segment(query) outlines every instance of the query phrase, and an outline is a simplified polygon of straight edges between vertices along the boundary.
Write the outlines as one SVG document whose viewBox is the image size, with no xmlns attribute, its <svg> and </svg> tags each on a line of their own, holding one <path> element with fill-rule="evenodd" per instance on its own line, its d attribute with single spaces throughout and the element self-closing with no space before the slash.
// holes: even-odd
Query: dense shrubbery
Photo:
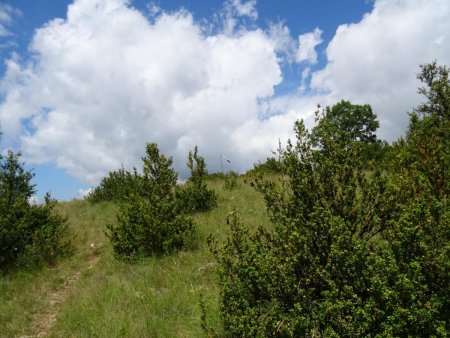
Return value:
<svg viewBox="0 0 450 338">
<path fill-rule="evenodd" d="M 103 201 L 123 201 L 128 199 L 132 194 L 141 194 L 143 187 L 140 176 L 134 168 L 133 172 L 127 171 L 123 168 L 122 168 L 117 171 L 110 172 L 107 177 L 103 178 L 98 186 L 91 191 L 86 198 L 90 203 L 95 203 Z"/>
<path fill-rule="evenodd" d="M 255 187 L 263 194 L 274 228 L 272 232 L 262 228 L 252 235 L 235 214 L 232 218 L 228 238 L 221 247 L 210 237 L 209 244 L 219 264 L 222 316 L 225 332 L 230 336 L 396 336 L 444 336 L 450 329 L 450 208 L 448 199 L 450 183 L 450 88 L 447 69 L 434 64 L 423 66 L 419 77 L 427 86 L 420 90 L 429 99 L 412 114 L 407 137 L 394 144 L 383 166 L 367 158 L 367 147 L 377 143 L 375 133 L 378 123 L 369 106 L 353 105 L 345 101 L 317 113 L 316 127 L 309 133 L 301 122 L 296 123 L 295 129 L 297 138 L 295 144 L 289 143 L 281 153 L 283 173 L 280 185 L 256 178 Z"/>
<path fill-rule="evenodd" d="M 177 175 L 171 167 L 173 160 L 161 154 L 156 144 L 147 144 L 146 155 L 143 159 L 144 164 L 142 177 L 140 178 L 142 186 L 140 193 L 131 195 L 121 206 L 121 210 L 118 216 L 118 224 L 109 226 L 109 236 L 115 252 L 120 257 L 136 258 L 149 255 L 166 253 L 189 246 L 192 242 L 195 226 L 193 221 L 179 212 L 175 195 Z"/>
<path fill-rule="evenodd" d="M 214 208 L 217 204 L 217 198 L 214 192 L 207 187 L 206 180 L 208 175 L 204 158 L 198 155 L 198 149 L 196 146 L 194 150 L 189 152 L 187 165 L 191 172 L 191 176 L 184 185 L 177 186 L 174 197 L 177 201 L 177 208 L 180 213 L 188 213 L 206 211 Z M 103 201 L 109 201 L 122 202 L 127 201 L 134 196 L 146 196 L 148 187 L 146 184 L 146 180 L 143 176 L 139 174 L 135 168 L 131 172 L 122 168 L 117 171 L 110 172 L 108 176 L 102 179 L 100 184 L 85 198 L 92 203 L 97 203 Z"/>
<path fill-rule="evenodd" d="M 186 212 L 198 212 L 210 210 L 217 205 L 217 198 L 213 190 L 207 188 L 206 180 L 208 174 L 206 170 L 206 164 L 204 158 L 198 155 L 198 149 L 196 145 L 193 152 L 189 152 L 187 165 L 191 172 L 191 176 L 185 184 L 177 189 L 176 197 L 178 201 L 180 209 Z"/>
<path fill-rule="evenodd" d="M 43 263 L 54 263 L 57 258 L 70 252 L 71 246 L 71 235 L 65 218 L 53 211 L 54 203 L 47 194 L 44 205 L 31 205 L 29 199 L 35 192 L 34 186 L 30 182 L 33 176 L 31 172 L 25 171 L 20 160 L 20 153 L 16 154 L 10 151 L 5 159 L 0 156 L 0 271 L 4 271 L 15 266 L 31 266 Z"/>
</svg>

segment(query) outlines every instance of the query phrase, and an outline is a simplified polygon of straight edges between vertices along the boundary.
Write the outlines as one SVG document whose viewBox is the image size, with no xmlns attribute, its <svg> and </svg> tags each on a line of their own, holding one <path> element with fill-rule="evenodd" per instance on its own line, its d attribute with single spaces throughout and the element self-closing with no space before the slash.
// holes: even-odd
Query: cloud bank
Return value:
<svg viewBox="0 0 450 338">
<path fill-rule="evenodd" d="M 382 136 L 392 138 L 399 136 L 406 126 L 407 113 L 418 101 L 415 76 L 419 64 L 438 59 L 440 63 L 450 64 L 450 4 L 445 0 L 376 1 L 372 12 L 365 15 L 359 23 L 340 26 L 325 50 L 328 62 L 324 68 L 314 72 L 309 67 L 317 61 L 316 47 L 321 41 L 321 29 L 292 38 L 287 27 L 280 23 L 271 25 L 266 31 L 255 26 L 258 15 L 256 1 L 226 1 L 221 15 L 222 21 L 219 28 L 212 30 L 208 24 L 195 22 L 191 14 L 183 10 L 171 13 L 157 10 L 149 17 L 134 8 L 125 0 L 77 0 L 68 7 L 67 18 L 52 20 L 36 31 L 30 46 L 31 56 L 25 60 L 17 56 L 6 60 L 7 70 L 1 82 L 0 127 L 7 143 L 18 142 L 27 160 L 32 163 L 53 163 L 85 182 L 94 184 L 110 170 L 137 165 L 147 142 L 157 142 L 164 153 L 174 157 L 176 170 L 183 172 L 188 151 L 197 144 L 211 171 L 220 170 L 220 154 L 230 159 L 234 170 L 246 170 L 257 160 L 263 160 L 278 144 L 278 139 L 284 140 L 292 135 L 293 122 L 300 117 L 310 121 L 317 103 L 331 104 L 341 99 L 372 104 L 381 121 Z M 283 62 L 297 62 L 305 66 L 298 79 L 300 90 L 280 96 L 275 95 L 275 87 L 283 81 Z"/>
</svg>

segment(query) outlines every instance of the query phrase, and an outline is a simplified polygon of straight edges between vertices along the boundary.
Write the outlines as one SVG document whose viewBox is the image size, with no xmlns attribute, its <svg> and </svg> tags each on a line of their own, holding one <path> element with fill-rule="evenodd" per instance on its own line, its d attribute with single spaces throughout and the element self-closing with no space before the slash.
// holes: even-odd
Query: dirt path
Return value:
<svg viewBox="0 0 450 338">
<path fill-rule="evenodd" d="M 45 337 L 56 322 L 56 319 L 62 305 L 74 289 L 78 281 L 83 274 L 94 267 L 98 262 L 100 258 L 96 253 L 92 252 L 88 260 L 83 263 L 79 270 L 69 277 L 65 281 L 56 291 L 47 294 L 46 307 L 35 315 L 28 331 L 32 334 L 20 336 L 20 338 Z"/>
</svg>

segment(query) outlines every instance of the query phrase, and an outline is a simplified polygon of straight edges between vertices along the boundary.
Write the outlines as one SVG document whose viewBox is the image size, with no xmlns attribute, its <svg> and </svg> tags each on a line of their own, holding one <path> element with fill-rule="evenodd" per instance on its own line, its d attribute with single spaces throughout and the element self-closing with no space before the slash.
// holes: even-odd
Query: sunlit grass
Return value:
<svg viewBox="0 0 450 338">
<path fill-rule="evenodd" d="M 206 243 L 207 236 L 213 234 L 219 241 L 225 238 L 227 228 L 226 219 L 228 214 L 236 208 L 240 213 L 242 221 L 252 228 L 269 223 L 262 198 L 254 189 L 240 179 L 236 188 L 232 190 L 225 189 L 223 179 L 212 179 L 208 184 L 218 193 L 218 207 L 208 212 L 192 215 L 198 225 L 197 238 L 197 250 L 184 251 L 161 257 L 151 257 L 135 264 L 126 263 L 115 259 L 105 233 L 107 224 L 115 221 L 118 207 L 110 202 L 92 205 L 85 201 L 75 201 L 58 204 L 58 212 L 68 215 L 70 224 L 75 233 L 75 255 L 61 262 L 55 267 L 33 272 L 18 272 L 0 279 L 0 336 L 17 336 L 37 333 L 29 330 L 37 313 L 52 307 L 47 301 L 49 294 L 63 285 L 67 279 L 78 271 L 82 271 L 80 278 L 58 309 L 55 322 L 47 336 L 60 337 L 86 337 L 90 336 L 111 337 L 195 337 L 206 336 L 201 327 L 200 300 L 203 296 L 208 312 L 208 324 L 220 332 L 220 322 L 218 304 L 219 289 L 216 282 L 215 263 Z M 95 257 L 99 258 L 89 270 L 86 266 Z M 94 242 L 95 250 L 90 247 Z"/>
</svg>

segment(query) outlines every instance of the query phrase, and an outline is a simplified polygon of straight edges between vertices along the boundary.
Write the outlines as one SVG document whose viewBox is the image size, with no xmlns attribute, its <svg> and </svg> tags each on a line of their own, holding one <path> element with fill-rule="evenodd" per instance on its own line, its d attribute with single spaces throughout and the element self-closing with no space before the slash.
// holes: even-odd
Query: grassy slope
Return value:
<svg viewBox="0 0 450 338">
<path fill-rule="evenodd" d="M 59 210 L 69 216 L 70 223 L 76 234 L 76 255 L 63 261 L 56 267 L 36 272 L 20 272 L 0 279 L 0 336 L 16 336 L 26 334 L 38 334 L 35 323 L 40 314 L 52 308 L 48 297 L 56 290 L 61 289 L 70 277 L 81 271 L 79 278 L 61 303 L 53 308 L 56 315 L 56 321 L 47 334 L 56 337 L 64 336 L 137 337 L 195 337 L 204 336 L 200 324 L 200 296 L 204 297 L 209 314 L 208 322 L 214 327 L 219 328 L 218 299 L 218 289 L 215 278 L 214 263 L 206 244 L 206 238 L 210 233 L 220 240 L 226 235 L 226 215 L 236 207 L 245 223 L 254 226 L 268 223 L 262 199 L 251 187 L 241 181 L 235 190 L 224 190 L 222 180 L 215 180 L 209 184 L 219 195 L 219 207 L 207 213 L 193 215 L 198 225 L 198 249 L 190 252 L 180 252 L 166 257 L 153 257 L 137 264 L 129 264 L 115 260 L 107 238 L 104 233 L 106 224 L 115 221 L 116 205 L 104 203 L 93 206 L 82 200 L 59 204 Z M 94 242 L 99 249 L 93 251 L 89 246 Z M 93 268 L 86 268 L 90 261 Z"/>
</svg>

